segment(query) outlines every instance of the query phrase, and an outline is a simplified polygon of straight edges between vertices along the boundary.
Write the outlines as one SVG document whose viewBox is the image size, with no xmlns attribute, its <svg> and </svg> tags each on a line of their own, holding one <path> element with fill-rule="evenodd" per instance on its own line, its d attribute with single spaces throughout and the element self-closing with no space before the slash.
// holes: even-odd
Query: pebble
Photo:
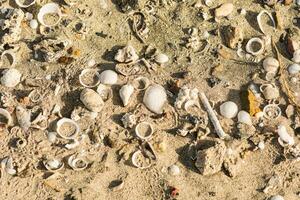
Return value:
<svg viewBox="0 0 300 200">
<path fill-rule="evenodd" d="M 180 168 L 176 165 L 175 164 L 168 167 L 168 173 L 173 176 L 176 176 L 180 174 Z"/>
<path fill-rule="evenodd" d="M 165 54 L 161 54 L 163 53 L 156 55 L 155 57 L 155 61 L 160 64 L 164 64 L 168 62 L 169 60 L 168 56 Z"/>
<path fill-rule="evenodd" d="M 30 27 L 33 29 L 37 29 L 38 28 L 38 24 L 37 20 L 34 19 L 30 21 Z"/>
</svg>

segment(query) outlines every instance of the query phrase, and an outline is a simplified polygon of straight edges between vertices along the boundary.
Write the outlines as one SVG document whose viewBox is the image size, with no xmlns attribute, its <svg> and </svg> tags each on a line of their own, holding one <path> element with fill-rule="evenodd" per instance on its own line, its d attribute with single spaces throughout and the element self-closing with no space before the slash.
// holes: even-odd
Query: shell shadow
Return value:
<svg viewBox="0 0 300 200">
<path fill-rule="evenodd" d="M 102 58 L 103 59 L 107 61 L 115 62 L 114 57 L 118 50 L 124 47 L 124 44 L 123 46 L 121 45 L 115 45 L 117 46 L 113 46 L 110 50 L 107 50 L 103 53 Z"/>
<path fill-rule="evenodd" d="M 73 110 L 76 106 L 83 106 L 83 105 L 80 100 L 80 94 L 81 90 L 79 89 L 75 89 L 77 90 L 67 92 L 63 94 L 62 99 L 65 105 L 63 106 L 61 110 L 61 114 L 64 116 L 70 116 Z"/>
<path fill-rule="evenodd" d="M 260 32 L 259 29 L 259 28 L 256 18 L 258 14 L 257 12 L 249 11 L 248 10 L 245 16 L 246 19 L 249 25 L 255 30 L 259 32 Z"/>
<path fill-rule="evenodd" d="M 196 167 L 195 168 L 194 161 L 192 159 L 187 156 L 189 152 L 188 150 L 189 146 L 189 144 L 186 144 L 186 145 L 177 149 L 176 148 L 176 152 L 179 156 L 178 161 L 190 170 L 198 174 L 199 174 L 199 172 Z"/>
</svg>

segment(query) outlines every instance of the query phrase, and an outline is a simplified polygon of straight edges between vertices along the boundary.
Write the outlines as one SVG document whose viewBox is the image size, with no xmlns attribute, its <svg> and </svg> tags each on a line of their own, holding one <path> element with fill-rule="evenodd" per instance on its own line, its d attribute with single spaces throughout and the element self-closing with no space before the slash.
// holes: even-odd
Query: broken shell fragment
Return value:
<svg viewBox="0 0 300 200">
<path fill-rule="evenodd" d="M 142 76 L 135 78 L 133 81 L 133 87 L 138 90 L 144 90 L 148 88 L 150 84 L 150 80 L 146 77 L 143 77 Z"/>
<path fill-rule="evenodd" d="M 104 103 L 101 97 L 98 93 L 91 89 L 87 88 L 86 88 L 81 92 L 80 97 L 80 99 L 87 109 L 88 109 L 94 112 L 100 112 L 102 109 L 104 105 Z"/>
<path fill-rule="evenodd" d="M 276 104 L 268 104 L 270 105 L 266 105 L 263 109 L 263 116 L 267 119 L 271 120 L 275 120 L 279 118 L 281 115 L 281 111 L 280 107 Z"/>
<path fill-rule="evenodd" d="M 137 136 L 138 137 L 143 140 L 146 140 L 151 138 L 154 131 L 152 124 L 147 122 L 142 122 L 138 124 L 137 125 L 135 128 L 135 133 Z"/>
<path fill-rule="evenodd" d="M 257 19 L 257 21 L 259 28 L 263 34 L 266 34 L 263 28 L 262 22 L 262 18 L 261 20 L 263 14 L 265 14 L 270 18 L 272 22 L 273 28 L 275 28 L 275 21 L 273 17 L 268 11 L 264 10 L 263 10 L 258 14 Z"/>
<path fill-rule="evenodd" d="M 7 69 L 2 72 L 2 76 L 0 80 L 1 80 L 1 84 L 6 87 L 11 87 L 9 88 L 15 87 L 19 83 L 21 78 L 21 74 L 17 69 L 13 68 L 9 69 Z"/>
<path fill-rule="evenodd" d="M 234 5 L 231 3 L 225 3 L 223 4 L 215 10 L 215 17 L 225 17 L 231 14 L 234 8 Z"/>
<path fill-rule="evenodd" d="M 133 128 L 136 124 L 136 116 L 134 114 L 130 113 L 126 113 L 126 114 L 122 116 L 121 120 L 123 124 L 124 128 Z"/>
<path fill-rule="evenodd" d="M 5 158 L 1 160 L 1 168 L 4 169 L 5 169 L 6 173 L 10 174 L 11 175 L 16 175 L 17 173 L 16 169 L 14 169 L 13 162 L 13 160 L 11 156 L 9 156 L 5 157 Z"/>
<path fill-rule="evenodd" d="M 294 51 L 292 61 L 296 63 L 300 63 L 300 49 L 296 49 L 298 50 Z"/>
<path fill-rule="evenodd" d="M 11 126 L 13 121 L 10 113 L 6 110 L 2 108 L 0 108 L 0 120 L 1 118 L 0 124 L 4 124 L 8 126 Z"/>
<path fill-rule="evenodd" d="M 47 27 L 51 27 L 57 25 L 60 21 L 62 17 L 62 14 L 59 5 L 55 3 L 48 3 L 44 5 L 43 5 L 39 11 L 37 17 L 38 21 L 44 26 Z M 52 21 L 51 19 L 52 22 L 47 21 L 49 20 L 45 20 L 46 17 L 49 18 L 51 17 Z"/>
<path fill-rule="evenodd" d="M 130 45 L 126 45 L 128 46 L 123 47 L 125 48 L 119 49 L 114 58 L 115 58 L 115 60 L 121 63 L 132 63 L 136 62 L 139 58 L 137 54 L 136 53 L 135 49 Z"/>
<path fill-rule="evenodd" d="M 229 118 L 233 118 L 237 115 L 238 111 L 238 107 L 237 106 L 234 102 L 230 101 L 226 101 L 228 102 L 224 102 L 220 107 L 220 112 L 223 117 L 227 118 L 231 119 Z"/>
<path fill-rule="evenodd" d="M 293 145 L 295 142 L 294 143 L 294 138 L 288 134 L 286 127 L 283 125 L 279 125 L 277 131 L 279 136 L 278 141 L 279 142 L 281 146 Z"/>
<path fill-rule="evenodd" d="M 124 106 L 127 106 L 129 102 L 129 100 L 134 91 L 134 87 L 132 85 L 128 84 L 124 85 L 123 85 L 119 91 L 119 94 L 123 103 Z"/>
<path fill-rule="evenodd" d="M 264 44 L 263 40 L 257 37 L 253 37 L 255 38 L 252 38 L 247 42 L 246 47 L 246 51 L 251 54 L 255 56 L 256 56 L 263 53 L 264 49 Z"/>
<path fill-rule="evenodd" d="M 107 70 L 103 71 L 100 75 L 100 81 L 102 84 L 106 84 L 111 85 L 116 84 L 118 80 L 118 76 L 116 72 L 111 70 Z"/>
<path fill-rule="evenodd" d="M 289 74 L 295 74 L 299 73 L 300 69 L 300 65 L 296 63 L 293 64 L 288 67 L 288 70 Z"/>
<path fill-rule="evenodd" d="M 278 98 L 279 96 L 279 89 L 273 84 L 263 84 L 260 86 L 260 90 L 263 94 L 265 98 L 265 99 L 269 100 Z"/>
<path fill-rule="evenodd" d="M 31 112 L 21 106 L 17 106 L 16 109 L 16 115 L 17 121 L 19 125 L 22 129 L 26 131 L 27 130 L 28 130 L 31 125 Z"/>
<path fill-rule="evenodd" d="M 52 172 L 60 170 L 64 167 L 64 163 L 59 160 L 55 159 L 50 159 L 43 162 L 43 163 L 46 169 L 50 171 L 54 171 Z"/>
<path fill-rule="evenodd" d="M 6 59 L 8 60 L 9 64 L 9 66 L 2 66 L 6 68 L 11 68 L 15 66 L 16 62 L 16 55 L 14 51 L 10 50 L 6 50 L 2 52 L 0 62 L 1 62 L 0 65 L 1 67 L 4 63 L 2 62 Z"/>
<path fill-rule="evenodd" d="M 151 86 L 146 90 L 146 91 L 143 98 L 143 102 L 149 110 L 157 114 L 162 114 L 164 105 L 166 103 L 167 99 L 166 91 L 165 90 L 161 85 L 156 84 Z"/>
<path fill-rule="evenodd" d="M 242 110 L 242 112 L 241 110 L 238 114 L 238 122 L 243 123 L 250 125 L 252 125 L 252 120 L 250 114 L 247 112 Z"/>
<path fill-rule="evenodd" d="M 272 57 L 266 57 L 268 58 L 264 59 L 263 63 L 263 67 L 266 72 L 271 72 L 276 73 L 279 67 L 279 63 L 278 60 Z"/>
<path fill-rule="evenodd" d="M 74 156 L 76 155 L 71 155 L 68 159 L 68 164 L 73 170 L 77 171 L 84 170 L 86 167 L 87 169 L 88 163 L 85 159 L 84 159 L 80 157 Z"/>
<path fill-rule="evenodd" d="M 65 139 L 74 139 L 78 134 L 80 130 L 79 126 L 76 122 L 71 119 L 67 118 L 63 118 L 58 121 L 57 122 L 56 127 L 56 131 L 59 136 Z"/>
<path fill-rule="evenodd" d="M 99 84 L 99 86 L 97 88 L 97 92 L 101 97 L 104 102 L 108 101 L 111 97 L 112 98 L 113 93 L 111 88 L 103 84 Z"/>
<path fill-rule="evenodd" d="M 156 55 L 155 57 L 155 61 L 160 64 L 164 64 L 168 62 L 169 60 L 168 56 L 165 54 L 161 54 L 163 53 Z"/>
<path fill-rule="evenodd" d="M 136 167 L 140 169 L 145 169 L 150 167 L 151 165 L 151 160 L 149 158 L 145 157 L 141 150 L 137 150 L 139 151 L 134 152 L 132 156 L 132 164 Z"/>
<path fill-rule="evenodd" d="M 47 140 L 52 143 L 54 143 L 55 142 L 57 137 L 57 133 L 55 132 L 48 132 L 46 133 L 47 137 Z"/>
<path fill-rule="evenodd" d="M 93 69 L 90 68 L 82 70 L 79 76 L 79 81 L 82 86 L 89 88 L 96 87 L 100 82 L 100 75 L 97 70 L 98 69 Z"/>
<path fill-rule="evenodd" d="M 20 7 L 22 8 L 26 8 L 34 4 L 35 4 L 36 0 L 24 0 L 26 1 L 15 0 L 16 4 Z"/>
</svg>

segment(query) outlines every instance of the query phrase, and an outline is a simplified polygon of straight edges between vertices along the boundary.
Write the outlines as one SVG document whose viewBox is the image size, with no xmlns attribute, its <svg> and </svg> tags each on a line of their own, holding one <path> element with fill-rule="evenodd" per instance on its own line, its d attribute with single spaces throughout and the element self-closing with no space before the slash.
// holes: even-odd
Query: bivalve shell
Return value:
<svg viewBox="0 0 300 200">
<path fill-rule="evenodd" d="M 247 42 L 246 47 L 246 51 L 251 54 L 255 56 L 256 56 L 263 53 L 265 46 L 264 48 L 264 44 L 263 40 L 257 37 L 253 37 L 255 38 L 252 38 Z"/>
<path fill-rule="evenodd" d="M 173 176 L 176 176 L 180 174 L 180 168 L 176 165 L 175 164 L 168 167 L 168 173 Z"/>
<path fill-rule="evenodd" d="M 17 69 L 13 68 L 9 69 L 7 69 L 2 72 L 2 76 L 0 80 L 1 80 L 1 84 L 6 87 L 11 87 L 9 88 L 15 87 L 19 83 L 21 78 L 21 74 Z"/>
<path fill-rule="evenodd" d="M 16 4 L 20 7 L 22 8 L 26 8 L 36 3 L 36 0 L 27 0 L 25 1 L 15 0 Z"/>
<path fill-rule="evenodd" d="M 152 124 L 147 122 L 142 122 L 138 124 L 137 125 L 135 128 L 135 134 L 141 139 L 146 140 L 151 138 L 153 134 L 154 130 Z"/>
<path fill-rule="evenodd" d="M 75 139 L 78 134 L 80 130 L 79 126 L 76 122 L 71 119 L 67 118 L 63 118 L 58 121 L 57 122 L 56 127 L 56 131 L 58 135 L 65 139 Z"/>
<path fill-rule="evenodd" d="M 223 4 L 215 10 L 215 17 L 225 17 L 231 14 L 234 8 L 234 5 L 231 3 L 225 3 Z"/>
<path fill-rule="evenodd" d="M 80 97 L 80 99 L 87 109 L 88 109 L 94 112 L 100 112 L 102 109 L 104 105 L 104 103 L 101 97 L 98 93 L 91 89 L 87 88 L 86 88 L 81 92 Z"/>
<path fill-rule="evenodd" d="M 55 3 L 48 3 L 44 5 L 40 8 L 40 9 L 37 16 L 38 21 L 44 26 L 47 27 L 51 27 L 57 25 L 60 21 L 62 17 L 62 14 L 59 5 Z M 48 15 L 55 15 L 53 14 L 57 15 L 56 19 L 52 23 L 46 22 L 44 18 Z"/>
<path fill-rule="evenodd" d="M 291 74 L 295 74 L 299 73 L 300 69 L 300 65 L 296 63 L 293 64 L 288 67 L 288 72 Z"/>
<path fill-rule="evenodd" d="M 133 85 L 135 89 L 140 90 L 144 90 L 148 88 L 150 84 L 150 80 L 146 77 L 143 77 L 142 76 L 135 78 L 133 81 Z"/>
<path fill-rule="evenodd" d="M 151 165 L 151 161 L 150 159 L 145 157 L 141 150 L 137 150 L 139 151 L 134 152 L 132 156 L 132 164 L 136 167 L 140 169 L 145 169 L 150 167 Z"/>
<path fill-rule="evenodd" d="M 68 164 L 73 170 L 78 171 L 86 169 L 88 165 L 88 162 L 83 158 L 79 157 L 75 155 L 71 155 L 68 159 Z"/>
<path fill-rule="evenodd" d="M 241 110 L 238 114 L 238 122 L 243 123 L 250 125 L 252 125 L 252 120 L 250 114 L 247 112 L 242 110 L 242 112 Z"/>
<path fill-rule="evenodd" d="M 122 100 L 124 106 L 127 106 L 129 102 L 130 98 L 134 91 L 134 87 L 132 85 L 128 84 L 124 85 L 123 85 L 119 91 L 119 94 Z"/>
<path fill-rule="evenodd" d="M 279 67 L 279 63 L 278 60 L 272 57 L 266 57 L 268 58 L 264 59 L 263 63 L 263 67 L 266 72 L 271 72 L 276 73 Z"/>
<path fill-rule="evenodd" d="M 275 28 L 275 21 L 272 15 L 268 11 L 264 10 L 263 10 L 258 14 L 257 19 L 258 25 L 260 29 L 263 34 L 266 34 L 263 28 L 262 22 L 262 18 L 261 20 L 263 14 L 265 14 L 271 19 L 273 27 Z"/>
<path fill-rule="evenodd" d="M 281 146 L 285 146 L 292 145 L 295 143 L 294 140 L 294 138 L 288 134 L 286 127 L 283 125 L 279 125 L 277 131 L 279 136 L 278 141 L 279 142 Z"/>
<path fill-rule="evenodd" d="M 143 102 L 149 110 L 157 114 L 162 114 L 164 105 L 166 103 L 167 99 L 166 91 L 165 90 L 161 85 L 156 84 L 151 86 L 146 90 L 146 91 L 143 98 Z"/>
<path fill-rule="evenodd" d="M 46 169 L 50 171 L 54 171 L 52 172 L 60 170 L 64 167 L 64 163 L 61 161 L 57 159 L 50 159 L 43 162 L 43 163 Z"/>
<path fill-rule="evenodd" d="M 112 70 L 107 70 L 103 71 L 100 75 L 100 81 L 102 84 L 106 84 L 111 85 L 116 84 L 118 80 L 118 76 L 116 72 Z"/>
<path fill-rule="evenodd" d="M 1 119 L 0 124 L 4 124 L 8 126 L 11 126 L 13 121 L 10 113 L 6 110 L 2 108 L 0 108 L 0 113 Z"/>
<path fill-rule="evenodd" d="M 87 68 L 87 69 L 82 70 L 79 76 L 79 81 L 82 86 L 89 88 L 96 87 L 100 82 L 100 75 L 96 69 Z"/>
<path fill-rule="evenodd" d="M 15 66 L 16 62 L 16 55 L 14 51 L 10 50 L 6 50 L 2 52 L 0 61 L 1 66 L 4 64 L 2 63 L 5 58 L 8 60 L 9 64 L 9 66 L 2 66 L 6 68 L 11 68 Z"/>
<path fill-rule="evenodd" d="M 112 98 L 113 94 L 112 89 L 109 87 L 103 84 L 99 84 L 99 86 L 97 88 L 97 92 L 101 97 L 104 102 L 105 102 Z"/>
<path fill-rule="evenodd" d="M 220 107 L 220 112 L 223 117 L 227 118 L 231 119 L 229 118 L 233 118 L 237 115 L 238 111 L 238 107 L 237 106 L 234 102 L 230 101 L 226 101 L 228 102 L 224 102 Z"/>
<path fill-rule="evenodd" d="M 155 61 L 160 64 L 164 64 L 168 62 L 169 60 L 168 56 L 165 54 L 161 53 L 155 56 Z"/>
</svg>

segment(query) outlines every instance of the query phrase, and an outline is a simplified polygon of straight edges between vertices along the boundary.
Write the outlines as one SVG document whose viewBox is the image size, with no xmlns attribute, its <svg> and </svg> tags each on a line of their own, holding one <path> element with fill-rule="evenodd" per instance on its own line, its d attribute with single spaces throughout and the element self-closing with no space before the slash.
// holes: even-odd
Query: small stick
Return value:
<svg viewBox="0 0 300 200">
<path fill-rule="evenodd" d="M 229 136 L 224 132 L 216 115 L 208 100 L 206 96 L 203 92 L 200 92 L 200 98 L 205 108 L 212 123 L 218 136 L 222 139 L 223 139 Z"/>
</svg>

